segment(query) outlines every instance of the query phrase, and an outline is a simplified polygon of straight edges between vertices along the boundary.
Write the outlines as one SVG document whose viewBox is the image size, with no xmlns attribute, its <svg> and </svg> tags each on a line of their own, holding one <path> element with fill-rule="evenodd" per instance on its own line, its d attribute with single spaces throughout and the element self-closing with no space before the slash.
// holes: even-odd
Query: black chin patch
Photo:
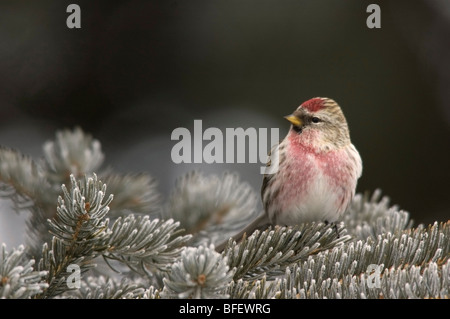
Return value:
<svg viewBox="0 0 450 319">
<path fill-rule="evenodd" d="M 293 130 L 297 133 L 299 134 L 302 133 L 302 127 L 293 125 Z"/>
</svg>

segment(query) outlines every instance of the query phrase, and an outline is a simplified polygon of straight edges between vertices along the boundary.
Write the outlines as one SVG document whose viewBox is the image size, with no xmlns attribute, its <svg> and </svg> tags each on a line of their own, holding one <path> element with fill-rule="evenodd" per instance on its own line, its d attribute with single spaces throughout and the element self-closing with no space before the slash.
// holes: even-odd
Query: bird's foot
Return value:
<svg viewBox="0 0 450 319">
<path fill-rule="evenodd" d="M 334 222 L 331 223 L 326 220 L 324 221 L 325 225 L 331 224 L 333 229 L 335 230 L 337 237 L 337 238 L 341 238 L 340 237 L 338 229 L 337 224 L 338 223 Z"/>
</svg>

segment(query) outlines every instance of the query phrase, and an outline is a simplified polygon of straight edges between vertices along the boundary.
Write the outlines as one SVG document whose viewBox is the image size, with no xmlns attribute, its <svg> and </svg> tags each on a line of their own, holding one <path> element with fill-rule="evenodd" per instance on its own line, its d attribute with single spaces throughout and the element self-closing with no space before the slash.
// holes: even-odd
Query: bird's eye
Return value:
<svg viewBox="0 0 450 319">
<path fill-rule="evenodd" d="M 312 117 L 311 121 L 314 123 L 318 123 L 321 122 L 321 119 L 317 117 Z"/>
</svg>

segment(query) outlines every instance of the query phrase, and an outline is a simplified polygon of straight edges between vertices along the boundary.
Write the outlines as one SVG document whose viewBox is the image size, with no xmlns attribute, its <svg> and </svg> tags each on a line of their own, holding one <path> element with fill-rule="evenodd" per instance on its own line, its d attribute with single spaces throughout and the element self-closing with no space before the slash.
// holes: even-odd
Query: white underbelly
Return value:
<svg viewBox="0 0 450 319">
<path fill-rule="evenodd" d="M 328 177 L 319 170 L 318 169 L 316 177 L 309 182 L 307 188 L 296 196 L 290 203 L 286 205 L 284 210 L 277 216 L 277 224 L 284 225 L 296 225 L 304 222 L 319 221 L 324 221 L 333 222 L 339 219 L 338 208 L 340 200 L 339 191 L 336 191 L 336 187 L 331 184 Z"/>
</svg>

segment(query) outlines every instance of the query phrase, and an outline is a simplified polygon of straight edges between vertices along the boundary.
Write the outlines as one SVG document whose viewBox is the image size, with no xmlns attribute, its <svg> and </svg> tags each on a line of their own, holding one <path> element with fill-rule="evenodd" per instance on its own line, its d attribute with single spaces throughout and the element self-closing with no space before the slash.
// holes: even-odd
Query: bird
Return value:
<svg viewBox="0 0 450 319">
<path fill-rule="evenodd" d="M 311 222 L 321 222 L 334 224 L 339 221 L 351 202 L 356 190 L 357 182 L 362 174 L 362 159 L 356 148 L 351 141 L 348 125 L 342 109 L 337 102 L 332 99 L 323 97 L 315 97 L 304 102 L 291 114 L 284 117 L 290 124 L 290 128 L 285 138 L 271 150 L 262 183 L 261 196 L 264 212 L 247 226 L 232 238 L 238 241 L 245 233 L 249 235 L 256 229 L 264 229 L 272 225 L 291 226 Z M 222 251 L 228 241 L 216 246 L 217 251 Z"/>
</svg>

